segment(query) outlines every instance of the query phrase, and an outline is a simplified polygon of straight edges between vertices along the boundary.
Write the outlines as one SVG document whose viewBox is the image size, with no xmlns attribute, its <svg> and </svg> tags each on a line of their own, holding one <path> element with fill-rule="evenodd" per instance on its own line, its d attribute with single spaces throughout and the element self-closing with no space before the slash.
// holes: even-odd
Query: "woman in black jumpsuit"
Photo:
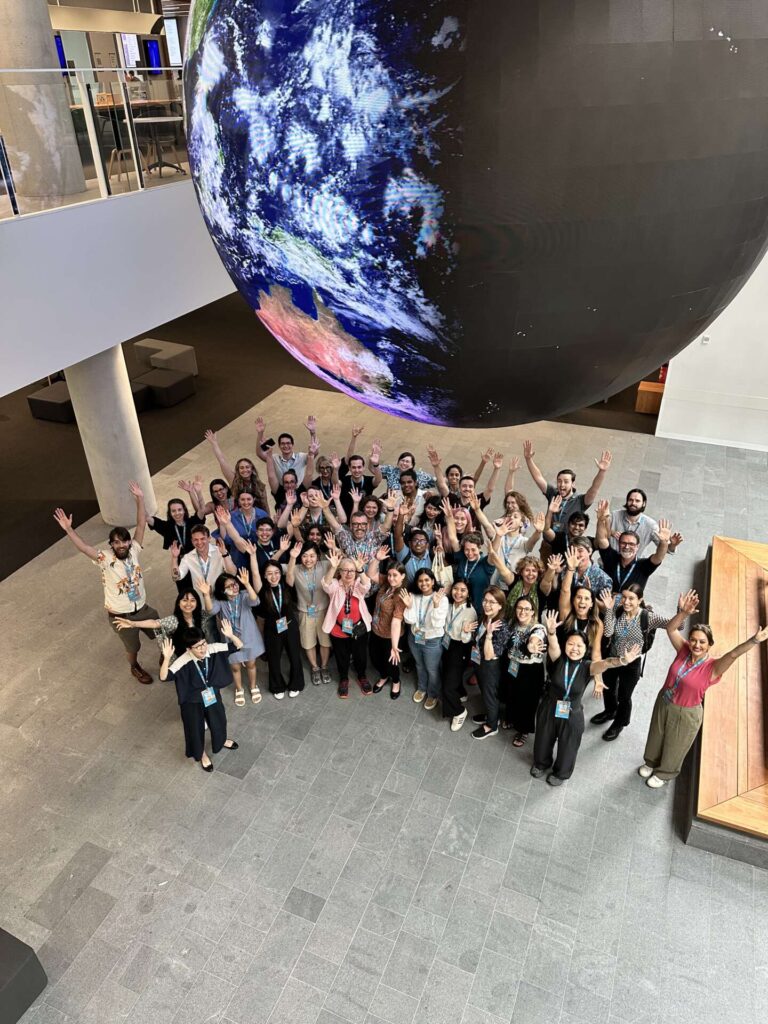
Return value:
<svg viewBox="0 0 768 1024">
<path fill-rule="evenodd" d="M 553 786 L 558 786 L 572 776 L 584 729 L 582 698 L 591 677 L 636 660 L 641 655 L 641 645 L 634 645 L 620 657 L 589 661 L 586 641 L 580 633 L 571 633 L 565 640 L 562 654 L 557 634 L 557 613 L 548 611 L 544 616 L 548 645 L 548 683 L 538 708 L 534 744 L 534 763 L 530 771 L 532 777 L 540 777 L 551 769 L 546 781 Z M 558 752 L 554 758 L 555 745 Z"/>
<path fill-rule="evenodd" d="M 288 657 L 289 665 L 289 680 L 287 688 L 290 697 L 296 697 L 305 688 L 295 590 L 284 581 L 281 564 L 274 560 L 269 560 L 258 577 L 254 576 L 254 587 L 260 598 L 259 612 L 264 616 L 264 639 L 269 671 L 269 690 L 276 699 L 284 699 L 286 684 L 282 674 L 281 659 L 284 649 Z"/>
</svg>

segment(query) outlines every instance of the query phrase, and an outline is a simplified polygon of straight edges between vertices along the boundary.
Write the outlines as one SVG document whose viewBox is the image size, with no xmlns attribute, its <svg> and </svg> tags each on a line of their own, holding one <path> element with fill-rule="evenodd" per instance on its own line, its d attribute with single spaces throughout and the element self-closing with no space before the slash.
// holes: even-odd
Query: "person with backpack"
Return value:
<svg viewBox="0 0 768 1024">
<path fill-rule="evenodd" d="M 604 710 L 590 718 L 593 724 L 612 723 L 603 735 L 605 741 L 614 741 L 630 722 L 632 709 L 632 694 L 643 672 L 645 661 L 645 656 L 652 646 L 656 629 L 665 628 L 669 620 L 645 606 L 643 588 L 637 583 L 630 583 L 622 589 L 619 606 L 615 608 L 613 594 L 608 588 L 600 594 L 601 602 L 606 609 L 604 624 L 604 642 L 608 657 L 622 657 L 629 649 L 640 645 L 642 657 L 605 672 L 603 679 Z"/>
</svg>

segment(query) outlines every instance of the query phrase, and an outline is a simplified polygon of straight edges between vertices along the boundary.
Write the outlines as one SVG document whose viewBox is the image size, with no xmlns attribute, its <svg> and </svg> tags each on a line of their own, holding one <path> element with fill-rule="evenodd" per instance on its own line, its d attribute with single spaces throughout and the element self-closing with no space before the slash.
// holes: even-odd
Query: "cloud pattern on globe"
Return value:
<svg viewBox="0 0 768 1024">
<path fill-rule="evenodd" d="M 185 87 L 190 164 L 206 224 L 227 270 L 259 319 L 293 355 L 324 380 L 368 405 L 411 419 L 442 424 L 492 426 L 552 417 L 596 402 L 651 373 L 704 330 L 741 287 L 765 250 L 768 98 L 762 85 L 768 60 L 768 37 L 761 5 L 740 5 L 736 26 L 732 0 L 688 0 L 683 11 L 670 0 L 651 6 L 590 0 L 564 6 L 539 0 L 197 0 L 191 8 Z"/>
<path fill-rule="evenodd" d="M 439 104 L 453 85 L 441 85 L 406 61 L 408 44 L 422 46 L 421 33 L 391 25 L 382 43 L 379 5 L 342 0 L 260 3 L 243 0 L 196 3 L 191 22 L 190 43 L 195 85 L 187 91 L 189 153 L 203 214 L 229 273 L 271 333 L 301 362 L 336 387 L 376 408 L 419 420 L 450 423 L 452 402 L 438 383 L 451 345 L 449 325 L 437 302 L 426 293 L 421 278 L 426 263 L 439 278 L 449 274 L 454 261 L 452 236 L 443 221 L 444 196 L 428 172 L 439 163 L 446 139 Z M 458 20 L 442 15 L 428 45 L 438 50 L 462 46 Z M 413 389 L 415 377 L 433 383 Z"/>
</svg>

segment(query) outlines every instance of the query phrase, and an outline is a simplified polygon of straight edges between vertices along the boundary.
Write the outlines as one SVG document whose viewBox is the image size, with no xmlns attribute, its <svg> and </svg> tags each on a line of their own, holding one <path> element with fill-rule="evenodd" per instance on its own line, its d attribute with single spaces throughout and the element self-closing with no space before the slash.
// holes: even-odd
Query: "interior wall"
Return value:
<svg viewBox="0 0 768 1024">
<path fill-rule="evenodd" d="M 768 255 L 764 255 L 762 261 L 739 294 L 708 329 L 670 362 L 656 433 L 660 437 L 673 438 L 768 451 Z"/>
<path fill-rule="evenodd" d="M 191 181 L 103 199 L 0 222 L 0 362 L 3 367 L 0 394 L 8 394 L 27 384 L 232 293 L 234 289 L 204 226 Z"/>
</svg>

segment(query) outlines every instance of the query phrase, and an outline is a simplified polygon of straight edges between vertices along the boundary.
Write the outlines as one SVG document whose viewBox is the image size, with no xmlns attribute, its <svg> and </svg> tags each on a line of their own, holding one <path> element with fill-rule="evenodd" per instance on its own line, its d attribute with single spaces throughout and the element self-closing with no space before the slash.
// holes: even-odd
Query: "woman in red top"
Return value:
<svg viewBox="0 0 768 1024">
<path fill-rule="evenodd" d="M 687 643 L 680 631 L 686 617 L 698 609 L 699 599 L 694 590 L 680 595 L 677 615 L 668 622 L 666 630 L 677 653 L 654 705 L 644 756 L 644 763 L 637 771 L 650 788 L 659 788 L 679 774 L 682 764 L 698 733 L 703 717 L 702 699 L 707 689 L 716 683 L 737 659 L 768 638 L 768 626 L 761 629 L 752 637 L 718 658 L 711 658 L 709 653 L 715 641 L 709 625 L 698 623 L 691 628 Z"/>
<path fill-rule="evenodd" d="M 386 557 L 383 549 L 379 549 L 369 563 L 367 574 L 363 573 L 364 564 L 342 554 L 337 550 L 329 552 L 327 570 L 321 581 L 322 588 L 329 595 L 330 599 L 323 626 L 330 637 L 339 672 L 338 697 L 346 700 L 349 695 L 349 668 L 352 661 L 358 678 L 358 684 L 364 696 L 373 693 L 370 683 L 366 677 L 368 635 L 372 625 L 371 615 L 365 601 L 373 579 L 378 579 L 379 569 L 379 555 Z"/>
</svg>

